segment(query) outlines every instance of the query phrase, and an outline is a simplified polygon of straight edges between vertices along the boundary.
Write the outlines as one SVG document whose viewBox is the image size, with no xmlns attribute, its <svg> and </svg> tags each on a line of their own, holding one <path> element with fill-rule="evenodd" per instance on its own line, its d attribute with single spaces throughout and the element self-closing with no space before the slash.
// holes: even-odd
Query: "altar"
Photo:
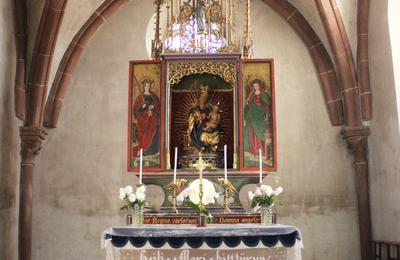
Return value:
<svg viewBox="0 0 400 260">
<path fill-rule="evenodd" d="M 198 259 L 213 259 L 217 260 L 242 259 L 270 259 L 279 260 L 284 259 L 297 260 L 301 259 L 301 251 L 303 244 L 300 230 L 294 226 L 278 225 L 274 225 L 266 226 L 258 224 L 237 224 L 233 225 L 219 224 L 214 224 L 199 228 L 194 225 L 147 225 L 112 227 L 104 231 L 102 238 L 102 247 L 106 252 L 106 260 L 124 260 L 137 259 L 144 260 L 151 259 L 156 260 L 177 259 L 181 260 Z"/>
<path fill-rule="evenodd" d="M 152 59 L 130 61 L 127 170 L 139 176 L 139 184 L 119 188 L 119 197 L 127 214 L 127 226 L 108 228 L 102 235 L 102 246 L 106 251 L 107 260 L 150 259 L 158 260 L 175 259 L 184 260 L 195 259 L 236 260 L 243 259 L 301 259 L 302 239 L 300 231 L 296 227 L 276 224 L 276 215 L 272 207 L 283 205 L 277 197 L 284 191 L 276 181 L 274 187 L 263 182 L 264 176 L 277 170 L 277 154 L 274 67 L 273 59 L 253 59 L 251 32 L 251 3 L 247 1 L 244 37 L 242 43 L 237 39 L 235 1 L 227 0 L 165 1 L 155 0 L 155 32 L 151 47 Z M 161 40 L 161 9 L 167 14 L 165 32 Z"/>
</svg>

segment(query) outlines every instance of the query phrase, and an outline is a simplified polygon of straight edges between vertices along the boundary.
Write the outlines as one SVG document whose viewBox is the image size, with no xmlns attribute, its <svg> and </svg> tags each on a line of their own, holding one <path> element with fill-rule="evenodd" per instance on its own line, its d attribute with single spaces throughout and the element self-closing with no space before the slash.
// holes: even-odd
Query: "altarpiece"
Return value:
<svg viewBox="0 0 400 260">
<path fill-rule="evenodd" d="M 102 241 L 108 259 L 173 259 L 232 259 L 273 259 L 301 259 L 302 238 L 299 230 L 294 226 L 276 225 L 276 214 L 272 214 L 272 206 L 280 201 L 276 198 L 283 190 L 282 186 L 275 189 L 262 183 L 263 174 L 277 170 L 276 116 L 275 107 L 274 65 L 273 59 L 254 59 L 252 53 L 250 0 L 247 0 L 246 25 L 242 44 L 237 40 L 235 20 L 235 0 L 167 0 L 166 30 L 162 41 L 160 35 L 160 16 L 163 0 L 155 0 L 156 8 L 155 36 L 152 42 L 152 60 L 131 61 L 129 65 L 128 150 L 128 171 L 139 174 L 139 183 L 135 189 L 130 185 L 120 188 L 119 197 L 125 203 L 121 209 L 127 210 L 127 226 L 110 228 L 104 231 Z M 161 210 L 143 213 L 146 202 L 145 191 L 153 184 L 165 195 Z M 253 208 L 259 208 L 257 213 L 245 213 L 242 206 L 242 190 Z M 254 193 L 245 189 L 246 184 L 254 184 Z"/>
<path fill-rule="evenodd" d="M 140 161 L 140 150 L 142 150 L 143 181 L 147 184 L 154 184 L 163 187 L 166 194 L 164 203 L 165 209 L 172 206 L 169 198 L 170 191 L 166 188 L 171 180 L 176 161 L 178 178 L 192 179 L 197 178 L 198 172 L 194 166 L 198 161 L 200 152 L 207 166 L 203 174 L 217 186 L 221 184 L 224 176 L 224 149 L 226 145 L 226 161 L 229 180 L 238 191 L 242 185 L 254 182 L 260 171 L 264 173 L 277 171 L 277 158 L 274 71 L 273 59 L 256 59 L 252 58 L 250 16 L 250 10 L 248 5 L 247 22 L 242 52 L 236 33 L 234 21 L 234 1 L 168 1 L 166 32 L 162 41 L 160 37 L 160 9 L 163 1 L 155 1 L 157 8 L 157 16 L 155 34 L 152 44 L 152 60 L 136 60 L 130 62 L 128 137 L 128 171 L 138 173 Z M 231 208 L 241 208 L 237 193 L 231 201 Z M 175 148 L 178 152 L 175 159 Z"/>
</svg>

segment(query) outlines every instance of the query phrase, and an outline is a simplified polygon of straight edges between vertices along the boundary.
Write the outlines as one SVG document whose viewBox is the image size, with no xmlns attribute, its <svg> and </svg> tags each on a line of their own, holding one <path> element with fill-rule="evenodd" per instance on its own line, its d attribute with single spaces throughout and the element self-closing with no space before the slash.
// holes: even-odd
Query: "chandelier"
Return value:
<svg viewBox="0 0 400 260">
<path fill-rule="evenodd" d="M 152 42 L 152 58 L 159 59 L 161 55 L 168 54 L 178 54 L 237 53 L 241 53 L 241 45 L 244 58 L 252 58 L 252 53 L 250 0 L 247 0 L 246 22 L 243 41 L 240 43 L 236 30 L 236 4 L 234 0 L 155 0 L 156 9 L 155 36 Z M 160 19 L 161 9 L 161 5 L 166 3 L 166 28 L 163 37 L 161 37 Z"/>
</svg>

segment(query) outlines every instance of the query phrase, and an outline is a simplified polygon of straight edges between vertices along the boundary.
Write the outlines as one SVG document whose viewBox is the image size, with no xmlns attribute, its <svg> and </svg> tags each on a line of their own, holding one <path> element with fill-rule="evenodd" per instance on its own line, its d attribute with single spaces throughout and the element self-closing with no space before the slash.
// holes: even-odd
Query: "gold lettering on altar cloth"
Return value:
<svg viewBox="0 0 400 260">
<path fill-rule="evenodd" d="M 172 224 L 196 224 L 197 222 L 197 218 L 195 217 L 170 216 L 168 217 L 161 217 L 145 216 L 144 223 L 145 224 L 167 224 L 165 225 Z M 260 217 L 259 215 L 255 216 L 251 216 L 247 217 L 243 216 L 236 217 L 232 216 L 221 216 L 215 215 L 215 220 L 217 224 L 224 224 L 247 223 L 260 223 Z"/>
<path fill-rule="evenodd" d="M 296 248 L 273 247 L 275 248 L 263 248 L 241 249 L 226 249 L 228 250 L 220 249 L 153 249 L 131 250 L 124 249 L 120 251 L 120 260 L 172 260 L 271 260 L 294 259 Z"/>
</svg>

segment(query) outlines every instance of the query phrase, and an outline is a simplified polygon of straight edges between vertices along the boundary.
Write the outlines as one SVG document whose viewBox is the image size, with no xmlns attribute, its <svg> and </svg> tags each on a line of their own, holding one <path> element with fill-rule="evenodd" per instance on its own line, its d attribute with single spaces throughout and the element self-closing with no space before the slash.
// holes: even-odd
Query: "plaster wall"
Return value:
<svg viewBox="0 0 400 260">
<path fill-rule="evenodd" d="M 55 50 L 53 56 L 53 60 L 50 72 L 49 81 L 52 83 L 58 68 L 58 66 L 64 54 L 72 40 L 75 35 L 87 20 L 94 12 L 105 0 L 87 0 L 83 1 L 79 0 L 69 0 L 66 7 L 66 11 L 63 18 L 63 22 L 60 27 L 59 36 Z M 51 85 L 50 85 L 48 91 L 49 93 Z"/>
<path fill-rule="evenodd" d="M 341 13 L 344 26 L 345 27 L 352 51 L 354 61 L 356 61 L 357 53 L 357 0 L 336 0 L 337 6 Z"/>
<path fill-rule="evenodd" d="M 397 10 L 400 10 L 400 1 L 393 0 L 389 0 L 388 14 L 389 16 L 389 26 L 391 46 L 392 52 L 392 56 L 394 71 L 395 84 L 396 88 L 397 110 L 398 115 L 400 118 L 400 31 L 398 25 L 400 22 L 400 16 L 398 16 Z M 399 122 L 399 128 L 400 126 L 400 120 Z"/>
<path fill-rule="evenodd" d="M 128 87 L 128 61 L 134 59 L 148 59 L 145 46 L 146 26 L 154 11 L 151 1 L 132 0 L 111 17 L 89 43 L 82 55 L 67 93 L 58 128 L 51 130 L 38 161 L 34 182 L 33 235 L 33 259 L 102 259 L 105 253 L 100 249 L 99 239 L 103 230 L 110 226 L 124 224 L 124 214 L 119 212 L 118 190 L 120 186 L 137 183 L 137 178 L 126 171 Z M 268 177 L 264 181 L 271 184 L 277 182 L 286 189 L 282 197 L 285 207 L 279 210 L 280 222 L 297 225 L 303 232 L 305 246 L 303 259 L 360 259 L 356 202 L 351 161 L 339 133 L 339 129 L 330 126 L 316 73 L 307 50 L 299 38 L 284 21 L 263 3 L 254 1 L 254 24 L 254 46 L 257 57 L 273 57 L 275 61 L 277 108 L 278 153 L 279 169 L 278 173 Z"/>
<path fill-rule="evenodd" d="M 373 231 L 374 240 L 393 241 L 400 241 L 400 227 L 399 223 L 400 211 L 400 201 L 398 192 L 400 185 L 400 145 L 399 122 L 396 99 L 396 95 L 394 74 L 388 24 L 388 0 L 372 0 L 371 5 L 370 36 L 370 56 L 371 84 L 374 95 L 373 99 L 374 117 L 371 123 L 370 151 L 371 183 L 371 200 Z"/>
<path fill-rule="evenodd" d="M 4 0 L 0 2 L 0 56 L 1 60 L 0 65 L 0 143 L 1 150 L 0 155 L 0 232 L 1 236 L 0 243 L 0 259 L 7 259 L 11 260 L 16 259 L 17 241 L 17 188 L 19 168 L 18 170 L 19 152 L 18 123 L 14 115 L 14 97 L 13 95 L 15 71 L 15 55 L 13 1 L 9 0 Z"/>
</svg>

